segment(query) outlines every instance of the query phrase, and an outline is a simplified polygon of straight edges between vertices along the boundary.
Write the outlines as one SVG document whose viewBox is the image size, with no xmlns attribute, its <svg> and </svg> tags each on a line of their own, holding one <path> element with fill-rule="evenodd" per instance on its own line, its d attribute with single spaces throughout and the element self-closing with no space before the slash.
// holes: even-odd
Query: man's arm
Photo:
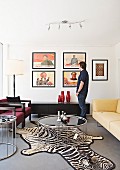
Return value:
<svg viewBox="0 0 120 170">
<path fill-rule="evenodd" d="M 76 91 L 76 96 L 78 96 L 78 95 L 82 89 L 84 85 L 84 83 L 85 82 L 81 81 L 77 92 Z"/>
</svg>

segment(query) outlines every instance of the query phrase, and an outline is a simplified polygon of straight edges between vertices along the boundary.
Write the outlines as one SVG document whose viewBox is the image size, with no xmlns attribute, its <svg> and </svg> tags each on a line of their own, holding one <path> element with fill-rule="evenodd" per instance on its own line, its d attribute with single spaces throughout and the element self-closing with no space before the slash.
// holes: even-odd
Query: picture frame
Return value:
<svg viewBox="0 0 120 170">
<path fill-rule="evenodd" d="M 80 71 L 75 71 L 77 70 L 73 71 L 63 71 L 63 87 L 76 87 L 77 86 L 78 76 L 80 75 Z"/>
<path fill-rule="evenodd" d="M 86 52 L 63 52 L 63 69 L 79 69 L 79 63 L 82 61 L 86 62 Z"/>
<path fill-rule="evenodd" d="M 32 52 L 32 69 L 55 69 L 56 65 L 56 53 L 54 52 Z"/>
<path fill-rule="evenodd" d="M 32 71 L 32 87 L 55 87 L 55 71 L 45 71 L 41 70 L 43 71 Z"/>
<path fill-rule="evenodd" d="M 92 81 L 107 81 L 108 79 L 108 60 L 106 59 L 94 59 L 96 60 L 92 60 Z"/>
</svg>

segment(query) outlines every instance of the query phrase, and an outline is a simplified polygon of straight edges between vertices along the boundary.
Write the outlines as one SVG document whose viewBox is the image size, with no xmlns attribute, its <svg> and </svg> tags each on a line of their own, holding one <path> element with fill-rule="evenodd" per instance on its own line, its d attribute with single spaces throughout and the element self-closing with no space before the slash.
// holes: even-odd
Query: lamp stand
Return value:
<svg viewBox="0 0 120 170">
<path fill-rule="evenodd" d="M 13 92 L 15 98 L 15 73 L 13 76 Z"/>
</svg>

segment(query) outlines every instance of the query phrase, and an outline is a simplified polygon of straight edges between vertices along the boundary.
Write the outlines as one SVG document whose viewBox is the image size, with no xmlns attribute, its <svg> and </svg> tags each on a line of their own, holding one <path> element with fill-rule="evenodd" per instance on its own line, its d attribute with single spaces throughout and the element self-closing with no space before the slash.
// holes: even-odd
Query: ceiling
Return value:
<svg viewBox="0 0 120 170">
<path fill-rule="evenodd" d="M 120 42 L 120 0 L 0 0 L 0 42 L 5 43 L 37 43 L 50 44 L 83 45 L 114 45 Z M 72 26 L 71 30 L 68 25 L 63 24 L 59 30 L 57 25 L 53 25 L 49 31 L 47 24 L 51 22 L 64 21 L 62 20 L 67 20 L 71 22 L 76 21 L 86 20 L 84 21 L 82 30 L 77 24 Z"/>
</svg>

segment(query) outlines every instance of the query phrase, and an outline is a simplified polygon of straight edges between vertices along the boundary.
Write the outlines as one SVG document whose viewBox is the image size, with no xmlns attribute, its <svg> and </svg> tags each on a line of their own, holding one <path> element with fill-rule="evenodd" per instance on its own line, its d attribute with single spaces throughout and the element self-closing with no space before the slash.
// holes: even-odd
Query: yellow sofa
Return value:
<svg viewBox="0 0 120 170">
<path fill-rule="evenodd" d="M 98 122 L 112 134 L 119 140 L 120 140 L 120 99 L 94 99 L 92 103 L 93 104 L 92 107 L 93 105 L 92 117 Z"/>
</svg>

